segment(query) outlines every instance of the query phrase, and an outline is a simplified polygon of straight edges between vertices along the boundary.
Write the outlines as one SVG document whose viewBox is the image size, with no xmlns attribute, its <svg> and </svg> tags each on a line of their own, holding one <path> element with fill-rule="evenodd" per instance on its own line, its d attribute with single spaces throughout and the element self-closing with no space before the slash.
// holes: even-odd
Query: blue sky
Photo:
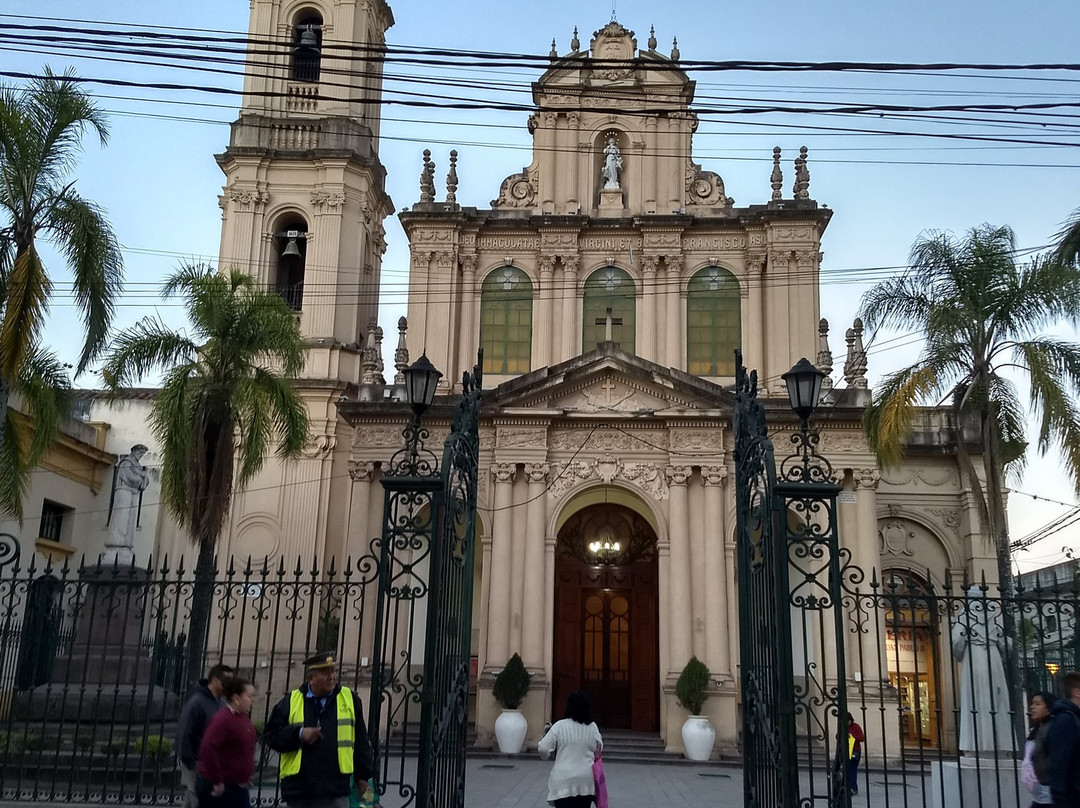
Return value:
<svg viewBox="0 0 1080 808">
<path fill-rule="evenodd" d="M 837 357 L 867 282 L 904 264 L 913 239 L 928 229 L 963 231 L 984 222 L 1012 225 L 1021 248 L 1045 245 L 1080 201 L 1080 148 L 928 137 L 931 133 L 1080 144 L 1080 131 L 1068 116 L 1054 119 L 1063 129 L 1012 126 L 974 113 L 956 113 L 949 123 L 875 116 L 771 115 L 704 115 L 695 140 L 695 160 L 721 175 L 737 206 L 768 201 L 772 146 L 783 147 L 788 190 L 793 176 L 789 164 L 802 144 L 810 148 L 811 196 L 836 211 L 824 240 L 822 313 L 833 325 L 832 349 Z M 1077 62 L 1080 2 L 1053 0 L 1024 4 L 961 0 L 886 4 L 829 0 L 813 4 L 617 0 L 617 18 L 645 44 L 653 24 L 663 53 L 676 35 L 684 60 L 748 60 L 1017 63 Z M 112 116 L 113 138 L 105 151 L 89 140 L 77 173 L 77 188 L 106 208 L 125 248 L 129 288 L 119 326 L 155 311 L 179 325 L 177 308 L 156 301 L 156 285 L 181 259 L 215 260 L 218 250 L 222 177 L 212 156 L 225 148 L 238 103 L 237 96 L 90 86 Z M 963 69 L 944 76 L 920 74 L 694 73 L 700 104 L 747 106 L 759 98 L 797 107 L 863 104 L 1080 103 L 1080 72 L 994 75 Z M 524 113 L 427 111 L 394 104 L 385 106 L 381 157 L 389 172 L 389 191 L 398 211 L 417 200 L 422 149 L 432 149 L 441 199 L 449 149 L 459 150 L 459 202 L 486 208 L 502 179 L 531 161 Z M 583 43 L 612 17 L 611 0 L 499 0 L 423 3 L 392 1 L 396 24 L 387 34 L 390 44 L 547 55 L 553 36 L 560 53 L 566 53 L 575 24 Z M 3 15 L 47 15 L 54 20 L 87 19 L 238 33 L 246 31 L 249 3 L 239 0 L 183 3 L 7 0 Z M 70 64 L 86 77 L 195 84 L 240 89 L 241 77 L 81 57 L 19 46 L 12 25 L 36 22 L 7 16 L 0 32 L 0 71 L 37 72 L 46 63 L 58 70 Z M 404 65 L 389 66 L 387 74 L 506 82 L 509 92 L 488 93 L 503 100 L 527 104 L 535 68 L 481 73 L 449 61 L 441 70 Z M 382 325 L 390 332 L 402 309 L 409 250 L 396 220 L 387 220 L 389 248 L 384 260 Z M 1053 460 L 1033 460 L 1018 490 L 1072 503 L 1075 496 Z M 870 379 L 915 359 L 918 347 L 911 338 L 887 342 L 884 335 L 870 350 Z M 1014 494 L 1011 504 L 1014 537 L 1021 537 L 1066 508 Z M 72 307 L 58 297 L 47 337 L 65 358 L 77 356 Z M 1050 537 L 1023 556 L 1024 566 L 1060 561 L 1062 544 L 1080 545 L 1080 531 Z M 388 91 L 458 93 L 444 88 L 387 81 Z M 856 129 L 907 133 L 902 135 L 858 134 Z M 1078 114 L 1073 107 L 1048 111 L 1059 116 Z M 109 41 L 124 43 L 123 25 Z M 91 375 L 78 382 L 97 385 Z"/>
</svg>

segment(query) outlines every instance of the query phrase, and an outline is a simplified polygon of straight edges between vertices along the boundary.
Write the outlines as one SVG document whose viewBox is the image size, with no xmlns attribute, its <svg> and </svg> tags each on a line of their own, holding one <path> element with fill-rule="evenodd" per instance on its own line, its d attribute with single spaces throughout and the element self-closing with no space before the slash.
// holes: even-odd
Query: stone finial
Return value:
<svg viewBox="0 0 1080 808">
<path fill-rule="evenodd" d="M 670 56 L 671 60 L 676 61 L 681 58 L 681 54 L 678 47 L 677 41 L 677 37 L 673 37 L 673 44 Z"/>
<path fill-rule="evenodd" d="M 407 317 L 403 316 L 398 319 L 398 326 L 399 336 L 397 346 L 394 355 L 394 363 L 396 371 L 394 382 L 395 385 L 404 385 L 405 381 L 404 370 L 409 366 L 409 354 L 406 342 L 407 325 Z"/>
<path fill-rule="evenodd" d="M 383 375 L 384 367 L 382 352 L 383 330 L 380 326 L 376 326 L 374 330 L 375 342 L 376 380 L 375 384 L 383 385 L 387 384 Z"/>
<path fill-rule="evenodd" d="M 862 337 L 863 329 L 863 323 L 860 318 L 855 318 L 852 328 L 846 330 L 847 355 L 844 367 L 844 377 L 848 387 L 865 390 L 868 386 L 866 375 L 868 365 Z"/>
<path fill-rule="evenodd" d="M 816 365 L 825 375 L 822 381 L 822 389 L 826 391 L 832 389 L 833 383 L 831 376 L 833 369 L 833 356 L 829 346 L 828 338 L 829 326 L 827 319 L 820 318 L 818 330 L 819 334 L 818 345 L 818 350 L 816 358 Z"/>
<path fill-rule="evenodd" d="M 450 204 L 456 204 L 456 191 L 458 187 L 458 178 L 456 166 L 458 154 L 457 150 L 450 150 L 450 168 L 446 179 L 447 185 L 447 189 L 446 202 Z"/>
<path fill-rule="evenodd" d="M 771 200 L 782 200 L 782 193 L 783 175 L 780 163 L 781 159 L 781 148 L 777 145 L 773 150 L 773 167 L 770 179 L 771 181 L 772 193 Z"/>
<path fill-rule="evenodd" d="M 549 54 L 549 58 L 556 59 L 558 55 L 556 43 L 556 39 L 554 38 L 552 39 L 551 48 Z"/>
<path fill-rule="evenodd" d="M 378 349 L 376 339 L 377 320 L 373 318 L 369 322 L 366 343 L 361 353 L 361 361 L 362 371 L 361 384 L 377 384 L 379 370 Z"/>
<path fill-rule="evenodd" d="M 435 199 L 434 177 L 435 163 L 431 159 L 431 151 L 426 148 L 423 152 L 423 168 L 420 179 L 420 203 L 433 203 Z"/>
<path fill-rule="evenodd" d="M 575 25 L 573 32 L 573 36 L 570 47 L 572 52 L 576 52 L 580 51 L 581 45 L 578 33 L 578 29 Z"/>
<path fill-rule="evenodd" d="M 655 36 L 655 28 L 651 24 L 650 29 L 650 34 L 647 45 L 650 51 L 655 51 L 657 46 L 657 40 Z"/>
<path fill-rule="evenodd" d="M 809 195 L 810 175 L 808 170 L 807 147 L 804 146 L 800 148 L 799 157 L 794 161 L 795 173 L 795 180 L 793 188 L 793 195 L 796 200 L 809 199 Z"/>
</svg>

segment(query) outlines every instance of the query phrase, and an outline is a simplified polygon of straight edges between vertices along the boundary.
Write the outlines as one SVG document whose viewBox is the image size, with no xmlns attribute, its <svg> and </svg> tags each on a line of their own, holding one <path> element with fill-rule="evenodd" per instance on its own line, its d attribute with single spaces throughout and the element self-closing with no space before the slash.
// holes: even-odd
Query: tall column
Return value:
<svg viewBox="0 0 1080 808">
<path fill-rule="evenodd" d="M 681 354 L 683 339 L 681 324 L 682 319 L 680 310 L 683 258 L 679 256 L 666 256 L 665 263 L 667 268 L 666 287 L 666 309 L 665 324 L 667 349 L 664 364 L 669 367 L 682 368 L 687 367 L 685 361 Z"/>
<path fill-rule="evenodd" d="M 580 303 L 577 293 L 577 275 L 579 259 L 577 255 L 572 256 L 564 256 L 562 261 L 563 265 L 562 310 L 562 351 L 558 361 L 565 361 L 579 354 L 581 343 L 581 330 L 579 325 Z"/>
<path fill-rule="evenodd" d="M 367 587 L 366 591 L 357 583 L 346 588 L 347 599 L 343 605 L 342 620 L 344 631 L 342 646 L 348 662 L 362 665 L 364 657 L 371 658 L 375 618 L 375 608 L 365 608 L 374 602 L 377 592 L 375 585 Z M 367 532 L 372 504 L 372 480 L 375 463 L 349 460 L 348 472 L 352 482 L 347 531 L 346 550 L 347 563 L 350 571 L 355 571 L 357 559 L 368 552 L 370 537 Z M 351 575 L 348 580 L 355 582 L 361 576 Z"/>
<path fill-rule="evenodd" d="M 544 604 L 542 618 L 544 629 L 542 654 L 544 667 L 549 681 L 552 677 L 554 634 L 555 566 L 555 555 L 557 547 L 557 536 L 550 535 L 545 537 L 544 546 L 544 588 L 543 592 Z M 546 709 L 550 715 L 550 703 Z"/>
<path fill-rule="evenodd" d="M 705 592 L 706 662 L 711 671 L 723 676 L 730 676 L 728 610 L 728 572 L 726 562 L 726 521 L 723 517 L 723 500 L 727 469 L 722 466 L 708 466 L 700 469 L 705 489 L 705 523 L 708 527 L 703 564 L 707 583 Z"/>
<path fill-rule="evenodd" d="M 669 508 L 671 581 L 668 604 L 671 657 L 669 663 L 674 671 L 680 670 L 690 658 L 692 651 L 691 565 L 688 511 L 688 496 L 687 485 L 691 472 L 691 466 L 666 466 L 670 497 Z"/>
<path fill-rule="evenodd" d="M 657 317 L 657 286 L 656 281 L 659 256 L 645 255 L 642 259 L 642 283 L 641 314 L 638 320 L 638 355 L 647 360 L 659 363 L 659 357 L 656 348 L 657 332 L 661 325 Z"/>
<path fill-rule="evenodd" d="M 494 480 L 494 506 L 492 540 L 492 562 L 490 596 L 487 614 L 489 627 L 487 664 L 491 666 L 501 666 L 509 659 L 511 571 L 512 553 L 512 485 L 516 470 L 514 464 L 496 463 L 491 469 Z"/>
<path fill-rule="evenodd" d="M 553 283 L 555 255 L 541 255 L 537 258 L 539 270 L 539 295 L 534 297 L 536 303 L 533 335 L 532 364 L 531 369 L 535 370 L 552 364 Z"/>
<path fill-rule="evenodd" d="M 459 369 L 471 369 L 475 363 L 479 344 L 479 331 L 476 325 L 475 316 L 476 310 L 475 275 L 477 256 L 474 254 L 461 256 L 462 277 L 460 303 L 460 325 L 458 342 L 459 360 Z"/>
<path fill-rule="evenodd" d="M 866 584 L 861 589 L 870 592 L 869 584 L 875 571 L 881 581 L 879 534 L 878 536 L 876 492 L 880 479 L 880 472 L 875 468 L 851 469 L 856 496 L 855 515 L 855 534 L 850 542 L 854 563 L 864 571 Z M 869 682 L 876 678 L 884 678 L 887 670 L 887 661 L 884 655 L 884 643 L 863 642 L 862 657 L 859 661 L 864 681 Z"/>
<path fill-rule="evenodd" d="M 545 488 L 550 466 L 545 463 L 525 464 L 524 468 L 528 484 L 528 494 L 525 559 L 522 655 L 526 666 L 531 669 L 543 668 L 544 608 L 544 578 L 539 574 L 544 565 L 545 542 L 547 521 Z"/>
</svg>

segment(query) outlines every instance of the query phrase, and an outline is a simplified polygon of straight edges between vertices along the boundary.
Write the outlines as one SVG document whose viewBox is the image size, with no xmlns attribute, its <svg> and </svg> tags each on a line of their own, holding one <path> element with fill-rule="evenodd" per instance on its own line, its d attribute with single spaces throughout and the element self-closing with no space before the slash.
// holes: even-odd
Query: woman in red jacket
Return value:
<svg viewBox="0 0 1080 808">
<path fill-rule="evenodd" d="M 200 808 L 249 808 L 248 790 L 255 768 L 256 732 L 250 719 L 255 693 L 253 685 L 242 677 L 232 677 L 225 682 L 223 696 L 227 706 L 217 712 L 206 728 L 200 746 L 197 770 L 197 792 Z"/>
</svg>

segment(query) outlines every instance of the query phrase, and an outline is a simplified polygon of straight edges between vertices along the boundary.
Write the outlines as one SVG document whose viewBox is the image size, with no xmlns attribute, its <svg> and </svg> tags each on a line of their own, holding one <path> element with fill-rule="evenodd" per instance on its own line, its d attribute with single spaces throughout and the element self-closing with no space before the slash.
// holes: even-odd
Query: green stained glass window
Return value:
<svg viewBox="0 0 1080 808">
<path fill-rule="evenodd" d="M 531 281 L 523 270 L 506 265 L 495 270 L 485 278 L 481 293 L 480 343 L 484 350 L 483 371 L 490 374 L 509 375 L 525 373 L 530 370 L 531 353 L 533 289 Z"/>
<path fill-rule="evenodd" d="M 584 284 L 582 352 L 589 351 L 606 339 L 608 314 L 610 309 L 611 327 L 611 340 L 619 344 L 621 349 L 629 353 L 634 353 L 636 328 L 635 318 L 636 304 L 634 281 L 628 273 L 621 269 L 610 267 L 593 272 Z"/>
<path fill-rule="evenodd" d="M 738 280 L 729 272 L 719 267 L 708 267 L 694 274 L 687 286 L 687 372 L 702 376 L 734 376 L 734 350 L 741 347 L 741 298 Z"/>
</svg>

